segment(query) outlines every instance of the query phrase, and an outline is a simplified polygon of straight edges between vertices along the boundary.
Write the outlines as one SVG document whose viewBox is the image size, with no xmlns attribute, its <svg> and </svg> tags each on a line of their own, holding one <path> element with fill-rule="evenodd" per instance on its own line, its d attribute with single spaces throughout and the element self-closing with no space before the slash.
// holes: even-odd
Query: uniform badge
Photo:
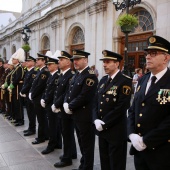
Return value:
<svg viewBox="0 0 170 170">
<path fill-rule="evenodd" d="M 94 81 L 93 79 L 87 78 L 86 81 L 86 85 L 89 86 L 93 86 L 95 82 Z"/>
<path fill-rule="evenodd" d="M 123 94 L 128 95 L 130 95 L 131 91 L 131 87 L 125 85 L 124 87 L 123 85 Z"/>
<path fill-rule="evenodd" d="M 43 74 L 41 75 L 41 79 L 45 79 L 47 77 L 45 76 L 47 75 Z"/>
<path fill-rule="evenodd" d="M 36 76 L 36 74 L 32 74 L 32 75 L 33 80 Z"/>
</svg>

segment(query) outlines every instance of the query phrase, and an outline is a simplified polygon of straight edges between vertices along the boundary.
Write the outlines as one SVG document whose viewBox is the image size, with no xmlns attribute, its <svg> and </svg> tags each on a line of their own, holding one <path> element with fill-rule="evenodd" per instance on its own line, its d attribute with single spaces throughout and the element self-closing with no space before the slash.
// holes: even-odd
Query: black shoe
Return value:
<svg viewBox="0 0 170 170">
<path fill-rule="evenodd" d="M 40 153 L 44 154 L 48 154 L 54 151 L 55 150 L 47 147 L 47 148 Z"/>
<path fill-rule="evenodd" d="M 77 159 L 77 155 L 72 155 L 72 159 Z M 63 159 L 63 155 L 62 154 L 59 158 L 61 161 Z"/>
<path fill-rule="evenodd" d="M 57 146 L 56 144 L 55 149 L 62 149 L 62 146 Z"/>
<path fill-rule="evenodd" d="M 54 164 L 54 167 L 58 168 L 59 167 L 64 167 L 72 165 L 72 162 L 58 162 Z"/>
<path fill-rule="evenodd" d="M 14 120 L 12 123 L 16 124 L 17 123 L 20 121 Z"/>
<path fill-rule="evenodd" d="M 24 130 L 23 133 L 26 133 L 30 130 L 28 129 L 26 130 Z"/>
<path fill-rule="evenodd" d="M 26 131 L 28 132 L 24 133 L 24 136 L 30 136 L 35 134 L 35 132 L 30 131 Z"/>
<path fill-rule="evenodd" d="M 45 142 L 45 140 L 36 140 L 31 143 L 35 145 L 38 144 Z"/>
<path fill-rule="evenodd" d="M 24 125 L 24 121 L 23 121 L 16 123 L 15 126 L 20 126 Z"/>
</svg>

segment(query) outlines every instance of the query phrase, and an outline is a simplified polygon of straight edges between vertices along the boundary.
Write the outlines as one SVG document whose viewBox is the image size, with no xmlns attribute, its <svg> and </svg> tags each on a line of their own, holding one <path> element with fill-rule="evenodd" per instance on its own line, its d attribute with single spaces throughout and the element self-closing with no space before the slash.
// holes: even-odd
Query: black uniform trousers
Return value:
<svg viewBox="0 0 170 170">
<path fill-rule="evenodd" d="M 94 156 L 94 150 L 95 138 L 94 127 L 91 122 L 89 122 L 75 121 L 75 126 L 78 140 L 82 157 L 80 161 L 81 165 L 80 163 L 79 169 L 84 170 L 93 170 Z"/>
<path fill-rule="evenodd" d="M 45 108 L 47 115 L 48 119 L 49 133 L 49 142 L 47 147 L 51 149 L 58 148 L 58 149 L 62 149 L 62 144 L 61 129 L 61 121 L 58 117 L 57 113 L 53 113 L 51 109 L 51 105 L 53 104 L 50 105 Z"/>
<path fill-rule="evenodd" d="M 9 94 L 8 90 L 5 90 L 4 99 L 5 97 L 6 109 L 6 115 L 8 115 L 12 117 L 11 106 L 12 108 L 11 103 L 10 101 L 9 103 Z"/>
<path fill-rule="evenodd" d="M 126 164 L 127 146 L 127 141 L 121 141 L 116 143 L 112 143 L 106 139 L 101 137 L 99 137 L 99 146 L 100 154 L 101 166 L 101 170 L 126 170 Z M 111 133 L 110 135 L 112 135 Z M 116 136 L 115 137 L 116 139 Z"/>
<path fill-rule="evenodd" d="M 47 134 L 49 133 L 48 124 L 48 122 L 45 110 L 41 105 L 40 102 L 41 96 L 39 96 L 33 99 L 34 109 L 34 113 L 36 114 L 38 123 L 38 136 L 37 140 L 43 141 L 50 136 Z"/>
<path fill-rule="evenodd" d="M 67 162 L 68 163 L 72 162 L 72 157 L 77 157 L 77 152 L 75 139 L 74 132 L 74 122 L 71 118 L 71 117 L 69 118 L 62 118 L 61 120 L 62 124 L 62 128 L 63 142 L 64 147 L 63 151 L 64 153 L 63 152 L 63 157 L 61 161 L 63 162 Z"/>
<path fill-rule="evenodd" d="M 35 132 L 36 130 L 36 115 L 34 109 L 34 105 L 32 101 L 27 97 L 26 98 L 26 107 L 28 119 L 29 121 L 29 125 L 28 130 L 32 132 Z"/>
<path fill-rule="evenodd" d="M 143 151 L 139 152 L 137 150 L 134 156 L 134 161 L 136 170 L 170 170 L 170 159 L 169 161 L 170 155 L 170 143 L 166 143 L 168 144 L 164 144 L 159 147 L 151 149 L 147 149 L 147 148 Z"/>
</svg>

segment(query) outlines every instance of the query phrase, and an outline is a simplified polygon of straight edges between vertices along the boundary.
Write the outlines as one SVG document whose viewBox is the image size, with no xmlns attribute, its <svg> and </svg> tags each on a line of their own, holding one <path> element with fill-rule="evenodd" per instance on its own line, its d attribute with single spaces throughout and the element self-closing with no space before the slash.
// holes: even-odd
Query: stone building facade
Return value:
<svg viewBox="0 0 170 170">
<path fill-rule="evenodd" d="M 45 53 L 48 49 L 54 53 L 57 50 L 65 50 L 71 53 L 73 49 L 78 49 L 87 51 L 91 53 L 89 60 L 89 65 L 95 65 L 99 72 L 99 77 L 105 74 L 102 68 L 102 64 L 99 60 L 102 56 L 102 50 L 106 49 L 124 54 L 124 45 L 125 39 L 124 35 L 116 24 L 116 19 L 124 12 L 120 11 L 116 11 L 114 6 L 111 0 L 23 0 L 23 7 L 22 12 L 19 18 L 0 30 L 0 53 L 3 58 L 9 59 L 14 52 L 24 44 L 21 34 L 22 28 L 26 25 L 28 25 L 32 32 L 29 41 L 31 48 L 30 55 L 36 58 L 37 52 Z M 145 60 L 143 49 L 147 46 L 146 41 L 147 37 L 154 34 L 162 36 L 170 41 L 170 25 L 169 18 L 170 0 L 142 0 L 141 3 L 133 7 L 129 12 L 139 17 L 139 24 L 129 36 L 129 41 L 128 62 L 133 68 L 138 67 L 143 67 Z"/>
</svg>

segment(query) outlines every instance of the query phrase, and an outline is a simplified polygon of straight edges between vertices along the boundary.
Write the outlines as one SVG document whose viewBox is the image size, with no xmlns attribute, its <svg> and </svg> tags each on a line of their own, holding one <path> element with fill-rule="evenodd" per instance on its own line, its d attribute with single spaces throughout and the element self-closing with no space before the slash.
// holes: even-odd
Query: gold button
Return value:
<svg viewBox="0 0 170 170">
<path fill-rule="evenodd" d="M 100 103 L 103 104 L 103 102 Z"/>
<path fill-rule="evenodd" d="M 105 97 L 105 95 L 102 96 Z"/>
<path fill-rule="evenodd" d="M 142 106 L 145 106 L 145 103 L 142 103 Z"/>
<path fill-rule="evenodd" d="M 107 131 L 107 128 L 106 129 Z"/>
<path fill-rule="evenodd" d="M 102 109 L 100 109 L 100 112 L 102 112 Z"/>
<path fill-rule="evenodd" d="M 69 99 L 71 98 L 69 97 L 68 97 Z"/>
<path fill-rule="evenodd" d="M 142 117 L 142 113 L 140 113 L 139 116 Z"/>
<path fill-rule="evenodd" d="M 170 142 L 170 140 L 167 141 Z"/>
<path fill-rule="evenodd" d="M 82 107 L 85 109 L 85 106 Z"/>
<path fill-rule="evenodd" d="M 102 120 L 102 115 L 101 118 Z"/>
<path fill-rule="evenodd" d="M 155 150 L 155 148 L 151 148 L 154 150 Z"/>
<path fill-rule="evenodd" d="M 138 124 L 137 123 L 137 127 L 140 127 L 142 125 Z"/>
</svg>

